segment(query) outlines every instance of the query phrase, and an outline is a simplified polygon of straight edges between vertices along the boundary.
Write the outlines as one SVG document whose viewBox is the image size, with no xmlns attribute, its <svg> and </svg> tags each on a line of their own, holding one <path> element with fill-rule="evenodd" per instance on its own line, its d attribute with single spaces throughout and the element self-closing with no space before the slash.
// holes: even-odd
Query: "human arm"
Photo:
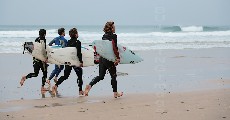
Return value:
<svg viewBox="0 0 230 120">
<path fill-rule="evenodd" d="M 49 46 L 52 46 L 53 42 L 54 44 L 56 39 L 55 37 L 51 42 L 50 40 Z"/>
<path fill-rule="evenodd" d="M 113 51 L 117 59 L 120 59 L 117 45 L 113 39 L 112 41 Z"/>
<path fill-rule="evenodd" d="M 81 48 L 81 43 L 78 39 L 77 41 L 77 46 L 76 44 L 77 53 L 77 57 L 78 57 L 81 64 L 80 67 L 84 66 L 83 65 L 82 57 Z"/>
<path fill-rule="evenodd" d="M 48 57 L 46 47 L 46 39 L 44 39 L 45 50 L 46 54 L 46 60 L 43 62 L 47 63 L 48 61 Z"/>
<path fill-rule="evenodd" d="M 119 53 L 117 45 L 117 35 L 113 35 L 112 43 L 113 51 L 116 57 L 116 61 L 114 62 L 115 66 L 116 64 L 117 66 L 120 61 Z"/>
</svg>

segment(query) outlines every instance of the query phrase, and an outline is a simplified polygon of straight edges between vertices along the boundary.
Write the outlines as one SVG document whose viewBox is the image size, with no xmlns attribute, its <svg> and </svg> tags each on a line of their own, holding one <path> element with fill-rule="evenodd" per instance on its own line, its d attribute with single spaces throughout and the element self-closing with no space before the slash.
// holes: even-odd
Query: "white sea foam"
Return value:
<svg viewBox="0 0 230 120">
<path fill-rule="evenodd" d="M 181 25 L 180 29 L 181 27 L 181 31 L 186 32 L 199 32 L 203 31 L 203 26 L 192 26 L 182 27 Z"/>
<path fill-rule="evenodd" d="M 155 36 L 170 37 L 190 36 L 228 36 L 230 35 L 230 31 L 219 31 L 205 32 L 201 32 L 197 31 L 193 32 L 189 31 L 191 32 L 155 32 L 137 33 L 116 33 L 120 36 L 118 37 L 151 37 Z M 0 38 L 31 38 L 38 37 L 38 31 L 36 30 L 32 31 L 28 31 L 24 30 L 26 31 L 0 31 Z M 102 36 L 104 34 L 101 32 L 95 32 L 79 31 L 79 36 L 83 37 L 84 38 L 98 38 Z M 47 34 L 46 37 L 55 37 L 58 35 L 56 30 L 52 29 L 54 30 L 47 30 Z M 68 33 L 66 36 L 68 37 Z"/>
<path fill-rule="evenodd" d="M 133 50 L 142 50 L 163 49 L 174 49 L 197 48 L 201 48 L 224 47 L 230 47 L 230 29 L 219 31 L 211 31 L 215 28 L 204 28 L 209 30 L 205 31 L 203 26 L 201 31 L 201 26 L 181 27 L 182 31 L 169 32 L 167 31 L 156 31 L 146 30 L 144 27 L 143 30 L 139 30 L 132 32 L 129 27 L 128 30 L 129 32 L 122 31 L 117 33 L 118 39 L 118 43 L 128 47 Z M 0 30 L 0 53 L 10 53 L 8 52 L 17 53 L 21 53 L 23 48 L 22 47 L 23 43 L 27 41 L 34 41 L 35 38 L 38 37 L 38 30 L 20 30 L 22 31 L 16 30 Z M 87 45 L 91 44 L 95 40 L 99 40 L 103 37 L 103 32 L 96 32 L 93 30 L 89 31 L 83 30 L 79 30 L 79 38 L 83 45 Z M 54 38 L 58 36 L 56 29 L 47 29 L 47 36 L 46 34 L 47 44 Z M 173 31 L 179 27 L 170 27 L 168 28 L 164 28 L 164 30 L 173 29 L 170 31 Z M 66 39 L 70 39 L 67 30 L 66 32 Z"/>
</svg>

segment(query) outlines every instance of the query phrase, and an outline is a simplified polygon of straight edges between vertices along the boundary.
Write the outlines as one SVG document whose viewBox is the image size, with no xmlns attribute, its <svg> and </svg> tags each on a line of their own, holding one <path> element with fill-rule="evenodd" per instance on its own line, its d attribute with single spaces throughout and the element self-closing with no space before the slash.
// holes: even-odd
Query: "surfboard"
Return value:
<svg viewBox="0 0 230 120">
<path fill-rule="evenodd" d="M 94 42 L 93 40 L 92 46 L 99 55 L 110 61 L 116 62 L 115 61 L 116 58 L 113 51 L 112 42 L 108 40 L 95 40 Z M 126 47 L 119 44 L 117 44 L 120 57 L 120 64 L 133 64 L 138 63 L 142 61 L 144 60 L 138 55 L 134 52 Z"/>
<path fill-rule="evenodd" d="M 25 42 L 24 45 L 24 50 L 25 50 L 31 55 L 36 58 L 40 60 L 45 61 L 48 56 L 48 63 L 60 65 L 73 65 L 78 66 L 80 65 L 80 61 L 78 59 L 77 55 L 77 51 L 75 47 L 67 47 L 63 48 L 60 46 L 50 46 L 46 45 L 46 50 L 44 43 L 32 42 Z M 92 49 L 82 48 L 83 65 L 84 67 L 89 66 L 93 66 L 94 64 L 94 58 L 93 54 L 94 54 Z"/>
<path fill-rule="evenodd" d="M 27 54 L 28 53 L 37 59 L 42 60 L 40 61 L 45 61 L 47 59 L 47 55 L 49 59 L 48 58 L 48 63 L 55 64 L 56 64 L 60 65 L 61 63 L 55 60 L 48 56 L 50 55 L 46 53 L 46 51 L 50 51 L 52 49 L 47 48 L 46 50 L 45 47 L 44 43 L 32 42 L 25 42 L 24 45 L 24 52 L 25 50 Z"/>
<path fill-rule="evenodd" d="M 45 61 L 46 57 L 45 51 L 45 47 L 43 43 L 33 42 L 35 43 L 31 42 L 25 42 L 24 45 L 24 50 L 27 50 L 29 53 L 30 54 L 34 57 L 40 60 Z M 40 54 L 41 53 L 43 54 Z"/>
<path fill-rule="evenodd" d="M 77 56 L 77 49 L 74 47 L 66 47 L 64 48 L 55 48 L 50 52 L 48 53 L 52 59 L 54 59 L 62 64 L 73 66 L 73 65 L 78 66 L 80 65 L 80 62 Z M 83 47 L 81 49 L 82 54 L 83 66 L 83 67 L 92 66 L 94 65 L 94 55 L 93 51 L 87 48 Z M 52 50 L 52 47 L 51 48 Z"/>
</svg>

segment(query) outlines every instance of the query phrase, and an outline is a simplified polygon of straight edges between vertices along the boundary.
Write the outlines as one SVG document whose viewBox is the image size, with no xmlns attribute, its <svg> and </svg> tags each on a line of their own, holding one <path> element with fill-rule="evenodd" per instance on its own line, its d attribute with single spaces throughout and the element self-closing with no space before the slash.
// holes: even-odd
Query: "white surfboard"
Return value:
<svg viewBox="0 0 230 120">
<path fill-rule="evenodd" d="M 108 40 L 95 40 L 94 42 L 93 40 L 92 47 L 95 48 L 97 53 L 101 56 L 107 59 L 107 60 L 115 62 L 116 57 L 115 56 L 113 51 L 112 42 Z M 126 47 L 125 47 L 121 45 L 117 44 L 120 57 L 120 64 L 133 64 L 143 61 L 143 59 L 137 55 L 137 54 Z"/>
<path fill-rule="evenodd" d="M 56 64 L 60 65 L 61 63 L 55 60 L 50 57 L 49 57 L 50 55 L 45 52 L 48 51 L 46 52 L 52 51 L 52 49 L 48 49 L 50 48 L 46 46 L 46 50 L 45 47 L 44 43 L 32 42 L 25 42 L 24 45 L 24 50 L 28 52 L 26 53 L 28 53 L 34 57 L 42 61 L 45 61 L 47 59 L 47 55 L 48 57 L 48 63 L 55 64 Z"/>
<path fill-rule="evenodd" d="M 77 52 L 76 48 L 72 47 L 69 47 L 63 48 L 60 46 L 46 46 L 46 50 L 43 43 L 33 42 L 25 42 L 24 46 L 24 50 L 25 50 L 34 57 L 40 60 L 45 61 L 48 56 L 48 63 L 60 65 L 72 65 L 79 66 L 80 64 L 80 63 L 77 56 Z M 92 50 L 93 49 L 82 48 L 83 66 L 93 66 L 94 64 L 94 54 Z"/>
<path fill-rule="evenodd" d="M 64 47 L 66 48 L 61 48 L 55 49 L 55 48 L 50 52 L 49 53 L 50 57 L 55 60 L 56 60 L 62 64 L 69 65 L 74 66 L 72 65 L 79 66 L 80 64 L 80 62 L 77 56 L 77 49 L 74 47 Z M 83 67 L 92 66 L 94 65 L 94 54 L 92 50 L 85 48 L 81 48 L 83 64 Z"/>
</svg>

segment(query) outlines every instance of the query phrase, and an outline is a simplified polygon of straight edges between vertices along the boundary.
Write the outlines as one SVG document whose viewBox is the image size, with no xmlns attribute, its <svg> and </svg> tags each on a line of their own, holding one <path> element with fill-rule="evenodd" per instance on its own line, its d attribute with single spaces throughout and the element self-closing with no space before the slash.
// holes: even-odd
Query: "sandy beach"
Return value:
<svg viewBox="0 0 230 120">
<path fill-rule="evenodd" d="M 132 94 L 126 95 L 119 99 L 115 99 L 108 97 L 87 97 L 65 98 L 51 98 L 35 100 L 23 100 L 13 101 L 5 103 L 1 103 L 1 108 L 7 107 L 13 110 L 9 112 L 1 112 L 0 114 L 2 120 L 29 120 L 34 119 L 55 120 L 72 119 L 70 120 L 78 119 L 87 120 L 91 119 L 102 120 L 106 120 L 110 119 L 115 120 L 122 120 L 131 119 L 138 120 L 142 119 L 147 120 L 201 120 L 220 120 L 224 119 L 228 120 L 230 117 L 230 105 L 229 101 L 230 95 L 230 89 L 221 89 L 217 90 L 203 91 L 196 92 L 174 93 L 168 93 L 136 94 Z"/>
<path fill-rule="evenodd" d="M 40 93 L 41 81 L 41 74 L 36 78 L 31 78 L 26 81 L 24 86 L 20 87 L 19 82 L 21 76 L 33 71 L 32 63 L 32 59 L 30 55 L 14 54 L 0 54 L 1 77 L 0 96 L 0 116 L 1 120 L 29 120 L 33 119 L 56 120 L 71 119 L 69 120 L 81 119 L 86 120 L 90 119 L 107 120 L 109 119 L 116 120 L 120 119 L 149 120 L 215 120 L 230 119 L 230 54 L 229 56 L 230 48 L 212 48 L 208 49 L 194 49 L 172 50 L 163 50 L 137 51 L 138 54 L 144 58 L 143 62 L 133 65 L 119 65 L 117 69 L 118 75 L 118 90 L 124 92 L 124 96 L 117 99 L 113 98 L 112 89 L 110 83 L 110 76 L 107 74 L 104 80 L 94 86 L 90 92 L 88 97 L 78 96 L 77 91 L 76 76 L 73 71 L 71 75 L 58 89 L 59 96 L 52 98 L 49 92 L 42 94 Z M 98 74 L 98 67 L 96 65 L 91 67 L 83 68 L 84 72 L 83 81 L 84 79 L 84 86 L 90 82 L 92 78 Z M 50 64 L 48 77 L 54 66 Z"/>
</svg>

